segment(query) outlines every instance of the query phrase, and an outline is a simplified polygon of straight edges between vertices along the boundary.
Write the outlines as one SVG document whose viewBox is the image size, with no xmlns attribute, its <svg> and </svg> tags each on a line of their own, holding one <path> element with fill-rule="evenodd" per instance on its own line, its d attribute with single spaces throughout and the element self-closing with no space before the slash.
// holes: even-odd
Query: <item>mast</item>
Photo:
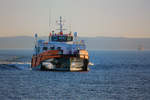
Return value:
<svg viewBox="0 0 150 100">
<path fill-rule="evenodd" d="M 56 29 L 60 31 L 59 32 L 62 36 L 63 34 L 63 30 L 67 30 L 65 29 L 63 29 L 63 24 L 64 20 L 63 22 L 61 15 L 60 18 L 58 21 L 55 22 L 59 25 L 59 29 Z"/>
<path fill-rule="evenodd" d="M 50 31 L 48 41 L 49 39 L 49 43 L 51 41 L 51 37 L 52 33 L 51 34 L 52 29 L 51 20 L 51 7 L 49 10 L 49 29 Z"/>
<path fill-rule="evenodd" d="M 51 32 L 51 9 L 49 9 L 49 26 Z"/>
<path fill-rule="evenodd" d="M 60 15 L 60 21 L 59 19 L 60 23 L 59 22 L 60 26 L 60 33 L 64 32 L 63 31 L 62 27 L 63 29 L 62 21 L 62 17 Z"/>
<path fill-rule="evenodd" d="M 38 51 L 37 52 L 38 46 L 38 41 L 37 43 L 38 38 L 37 40 L 38 36 L 36 32 L 35 37 L 35 55 L 37 55 Z"/>
<path fill-rule="evenodd" d="M 72 27 L 70 23 L 69 28 L 70 32 L 68 33 L 71 34 L 72 33 L 71 28 Z"/>
</svg>

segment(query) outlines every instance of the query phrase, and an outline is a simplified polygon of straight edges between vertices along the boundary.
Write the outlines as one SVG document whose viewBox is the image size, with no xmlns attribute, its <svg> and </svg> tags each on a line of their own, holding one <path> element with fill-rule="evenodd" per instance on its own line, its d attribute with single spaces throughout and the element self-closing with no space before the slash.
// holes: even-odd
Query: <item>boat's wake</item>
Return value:
<svg viewBox="0 0 150 100">
<path fill-rule="evenodd" d="M 88 65 L 93 66 L 94 66 L 94 63 L 90 62 L 89 63 Z"/>
<path fill-rule="evenodd" d="M 0 62 L 0 69 L 3 70 L 31 70 L 31 63 L 27 62 Z"/>
<path fill-rule="evenodd" d="M 0 70 L 31 70 L 31 63 L 28 61 L 30 61 L 30 57 L 23 56 L 19 55 L 20 56 L 8 55 L 1 55 L 0 58 Z"/>
</svg>

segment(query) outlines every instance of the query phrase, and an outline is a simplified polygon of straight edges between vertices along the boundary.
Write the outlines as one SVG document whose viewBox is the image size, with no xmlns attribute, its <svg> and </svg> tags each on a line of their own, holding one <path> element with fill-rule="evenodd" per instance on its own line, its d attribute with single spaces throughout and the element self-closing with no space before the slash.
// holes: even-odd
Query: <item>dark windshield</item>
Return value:
<svg viewBox="0 0 150 100">
<path fill-rule="evenodd" d="M 52 36 L 52 41 L 62 42 L 66 42 L 73 41 L 73 37 L 71 36 Z"/>
</svg>

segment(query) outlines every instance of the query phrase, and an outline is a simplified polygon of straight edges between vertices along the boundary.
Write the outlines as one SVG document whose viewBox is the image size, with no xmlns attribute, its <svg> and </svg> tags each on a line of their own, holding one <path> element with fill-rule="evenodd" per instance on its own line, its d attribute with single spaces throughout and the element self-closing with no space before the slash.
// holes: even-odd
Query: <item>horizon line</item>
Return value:
<svg viewBox="0 0 150 100">
<path fill-rule="evenodd" d="M 136 39 L 141 38 L 139 39 L 143 38 L 141 39 L 145 38 L 144 39 L 150 38 L 150 37 L 135 37 L 131 36 L 133 37 L 121 36 L 78 36 L 78 37 L 91 38 L 99 38 L 97 37 L 102 38 L 100 37 L 107 38 L 127 38 Z M 15 36 L 0 36 L 0 38 L 8 38 L 21 37 L 33 37 L 35 36 L 27 35 L 19 35 Z M 41 35 L 38 37 L 48 37 L 48 35 Z"/>
</svg>

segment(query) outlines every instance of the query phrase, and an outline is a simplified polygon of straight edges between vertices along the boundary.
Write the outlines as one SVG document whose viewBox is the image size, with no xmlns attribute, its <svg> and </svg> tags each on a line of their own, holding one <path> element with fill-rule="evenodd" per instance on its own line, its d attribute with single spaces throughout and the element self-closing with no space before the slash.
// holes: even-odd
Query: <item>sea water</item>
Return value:
<svg viewBox="0 0 150 100">
<path fill-rule="evenodd" d="M 0 99 L 3 100 L 149 100 L 150 96 L 150 51 L 89 51 L 90 58 L 90 62 L 94 63 L 94 66 L 89 66 L 90 70 L 89 72 L 61 72 L 39 71 L 31 70 L 30 66 L 31 64 L 32 50 L 19 50 L 0 50 Z"/>
</svg>

